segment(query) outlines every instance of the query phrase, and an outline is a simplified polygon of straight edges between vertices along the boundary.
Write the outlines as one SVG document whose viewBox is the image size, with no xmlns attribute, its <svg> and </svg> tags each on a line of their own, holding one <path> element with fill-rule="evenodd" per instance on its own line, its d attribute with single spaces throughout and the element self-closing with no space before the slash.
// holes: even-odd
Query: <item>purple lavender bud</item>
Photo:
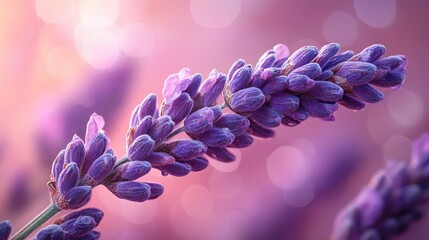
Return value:
<svg viewBox="0 0 429 240">
<path fill-rule="evenodd" d="M 370 229 L 366 231 L 365 231 L 361 238 L 359 239 L 362 240 L 381 240 L 382 238 L 378 232 L 378 231 L 374 229 Z"/>
<path fill-rule="evenodd" d="M 371 226 L 376 223 L 381 216 L 384 208 L 384 201 L 377 192 L 372 189 L 368 188 L 364 188 L 358 197 L 355 203 L 359 213 L 360 217 L 360 222 L 363 228 L 367 228 Z"/>
<path fill-rule="evenodd" d="M 97 225 L 96 221 L 91 217 L 89 216 L 80 216 L 77 218 L 68 220 L 62 224 L 61 223 L 61 227 L 68 235 L 72 236 L 77 237 L 84 234 L 89 231 L 95 228 Z"/>
<path fill-rule="evenodd" d="M 138 112 L 138 120 L 140 121 L 146 116 L 151 116 L 153 117 L 155 113 L 157 105 L 157 97 L 156 95 L 151 93 L 141 102 Z"/>
<path fill-rule="evenodd" d="M 228 114 L 224 114 L 217 120 L 216 121 L 214 125 L 219 128 L 228 128 L 235 136 L 239 136 L 243 134 L 248 128 L 250 124 L 248 118 L 238 114 L 230 114 L 226 113 Z"/>
<path fill-rule="evenodd" d="M 184 160 L 189 160 L 202 155 L 207 151 L 207 147 L 201 142 L 196 140 L 184 139 L 185 140 L 181 140 L 169 143 L 163 144 L 165 145 L 161 148 L 171 149 L 170 151 L 172 155 L 173 156 L 177 159 Z"/>
<path fill-rule="evenodd" d="M 373 62 L 377 60 L 382 57 L 385 53 L 386 52 L 386 48 L 383 45 L 379 44 L 374 44 L 364 49 L 359 55 L 359 60 L 363 62 Z"/>
<path fill-rule="evenodd" d="M 193 107 L 194 103 L 190 96 L 186 93 L 182 93 L 179 97 L 177 97 L 167 109 L 164 113 L 165 115 L 169 115 L 174 123 L 177 124 L 183 120 L 186 116 L 188 116 L 191 111 Z"/>
<path fill-rule="evenodd" d="M 267 68 L 272 67 L 274 63 L 276 60 L 275 54 L 273 53 L 269 54 L 268 54 L 264 56 L 263 57 L 263 58 L 258 61 L 255 68 L 256 72 L 261 71 L 263 69 Z"/>
<path fill-rule="evenodd" d="M 323 71 L 319 77 L 318 76 L 316 80 L 322 81 L 326 81 L 330 79 L 332 76 L 333 78 L 333 72 L 330 70 L 327 70 Z"/>
<path fill-rule="evenodd" d="M 354 56 L 354 55 L 353 51 L 346 51 L 346 52 L 339 54 L 331 58 L 331 60 L 327 63 L 326 64 L 322 69 L 323 70 L 328 70 L 333 68 L 339 64 L 348 60 Z"/>
<path fill-rule="evenodd" d="M 288 115 L 292 118 L 300 122 L 302 122 L 306 120 L 310 115 L 310 113 L 306 110 L 301 107 L 299 107 L 299 108 L 290 114 Z"/>
<path fill-rule="evenodd" d="M 347 94 L 344 94 L 340 102 L 341 104 L 347 108 L 354 110 L 361 110 L 365 108 L 366 104 L 363 102 L 352 97 Z"/>
<path fill-rule="evenodd" d="M 252 68 L 250 65 L 246 65 L 236 71 L 230 80 L 228 80 L 228 86 L 230 93 L 234 93 L 246 87 L 250 81 L 250 80 L 252 76 Z"/>
<path fill-rule="evenodd" d="M 272 94 L 270 99 L 268 103 L 268 106 L 275 111 L 281 115 L 285 115 L 291 113 L 296 110 L 299 106 L 299 98 L 295 96 L 285 92 L 278 92 L 274 94 Z"/>
<path fill-rule="evenodd" d="M 293 117 L 288 116 L 284 116 L 282 120 L 282 124 L 286 126 L 293 127 L 299 125 L 301 122 L 292 118 Z"/>
<path fill-rule="evenodd" d="M 403 209 L 412 207 L 416 204 L 418 204 L 418 202 L 420 199 L 423 193 L 421 188 L 419 185 L 415 184 L 411 184 L 404 187 L 401 193 L 401 198 L 399 204 L 400 205 L 399 208 L 403 208 Z"/>
<path fill-rule="evenodd" d="M 77 163 L 72 162 L 67 164 L 67 166 L 63 169 L 58 178 L 57 183 L 58 189 L 61 194 L 64 195 L 72 188 L 76 186 L 78 182 L 79 178 L 79 169 L 76 164 Z"/>
<path fill-rule="evenodd" d="M 390 181 L 390 185 L 394 188 L 400 188 L 407 184 L 407 181 L 408 183 L 410 177 L 408 173 L 408 169 L 406 164 L 403 162 L 390 161 L 392 162 L 388 162 L 388 163 L 385 170 L 386 176 Z"/>
<path fill-rule="evenodd" d="M 106 179 L 112 171 L 115 165 L 116 161 L 116 157 L 112 154 L 106 153 L 98 158 L 92 165 L 89 169 L 88 172 L 88 178 L 89 176 L 88 184 L 94 187 Z"/>
<path fill-rule="evenodd" d="M 326 118 L 331 116 L 338 108 L 338 104 L 337 102 L 333 103 L 327 103 L 321 102 L 313 98 L 309 97 L 302 97 L 300 102 L 305 110 L 308 111 L 309 114 L 314 117 L 321 118 Z"/>
<path fill-rule="evenodd" d="M 103 117 L 102 117 L 95 113 L 93 113 L 90 117 L 90 118 L 87 124 L 85 139 L 86 146 L 88 149 L 88 144 L 90 144 L 100 131 L 102 131 L 103 128 L 105 124 Z"/>
<path fill-rule="evenodd" d="M 276 65 L 279 67 L 281 67 L 286 60 L 290 53 L 289 49 L 288 49 L 287 45 L 283 44 L 276 44 L 273 48 L 274 53 L 276 58 L 276 61 L 274 65 Z"/>
<path fill-rule="evenodd" d="M 130 128 L 134 127 L 138 124 L 139 120 L 138 114 L 140 107 L 140 105 L 139 105 L 135 107 L 132 112 L 130 119 L 129 126 Z"/>
<path fill-rule="evenodd" d="M 260 126 L 257 124 L 253 122 L 251 122 L 249 127 L 248 132 L 254 136 L 262 138 L 270 138 L 274 136 L 275 134 L 275 132 L 273 130 Z"/>
<path fill-rule="evenodd" d="M 184 123 L 184 127 L 186 132 L 192 134 L 201 134 L 213 126 L 214 117 L 214 113 L 212 109 L 207 107 L 198 110 L 191 114 L 185 119 Z"/>
<path fill-rule="evenodd" d="M 209 147 L 206 154 L 211 157 L 222 162 L 231 162 L 235 160 L 235 156 L 224 147 Z"/>
<path fill-rule="evenodd" d="M 258 124 L 263 127 L 269 128 L 273 128 L 279 126 L 283 117 L 280 114 L 269 107 L 265 105 L 253 112 L 252 112 L 251 116 L 252 120 Z"/>
<path fill-rule="evenodd" d="M 373 64 L 379 68 L 384 69 L 388 69 L 392 70 L 398 67 L 403 65 L 406 60 L 406 58 L 402 55 L 396 55 L 392 56 L 389 56 L 378 60 L 373 63 Z"/>
<path fill-rule="evenodd" d="M 297 74 L 293 74 L 289 76 L 288 79 L 286 87 L 287 89 L 292 91 L 301 92 L 306 91 L 310 89 L 315 85 L 315 81 L 304 75 Z"/>
<path fill-rule="evenodd" d="M 184 93 L 188 93 L 191 99 L 195 98 L 198 92 L 198 90 L 202 81 L 202 75 L 200 74 L 194 74 L 191 79 L 191 81 L 187 88 L 184 91 Z"/>
<path fill-rule="evenodd" d="M 322 69 L 340 50 L 340 45 L 337 43 L 331 43 L 322 47 L 319 51 L 319 53 L 315 59 L 315 63 L 316 61 Z"/>
<path fill-rule="evenodd" d="M 142 134 L 147 134 L 152 124 L 152 116 L 145 116 L 140 122 L 134 129 L 134 130 L 132 134 L 132 141 L 133 141 L 139 136 L 144 135 Z"/>
<path fill-rule="evenodd" d="M 230 69 L 228 73 L 228 79 L 232 79 L 232 77 L 238 69 L 239 69 L 246 65 L 246 62 L 244 60 L 240 59 L 233 63 L 233 64 Z"/>
<path fill-rule="evenodd" d="M 200 90 L 200 92 L 201 96 L 197 99 L 195 100 L 198 107 L 211 106 L 214 104 L 219 95 L 222 91 L 224 88 L 226 81 L 226 76 L 223 74 L 219 73 L 215 70 L 212 70 L 210 74 L 209 73 L 209 78 L 205 80 Z"/>
<path fill-rule="evenodd" d="M 78 240 L 78 239 L 81 240 L 98 240 L 100 238 L 101 234 L 99 232 L 95 231 L 90 231 L 88 232 L 83 235 L 82 235 L 75 239 Z M 73 239 L 74 238 L 70 239 L 73 240 Z"/>
<path fill-rule="evenodd" d="M 338 85 L 331 82 L 323 81 L 316 81 L 315 85 L 314 86 L 310 91 L 311 95 L 323 101 L 334 102 L 339 101 L 342 97 L 344 93 L 344 90 Z"/>
<path fill-rule="evenodd" d="M 389 70 L 377 70 L 375 77 L 371 82 L 371 84 L 378 86 L 387 88 L 388 87 L 393 87 L 401 85 L 405 79 L 405 76 L 404 69 L 395 70 L 397 69 L 391 71 Z"/>
<path fill-rule="evenodd" d="M 422 135 L 417 140 L 413 142 L 412 149 L 411 161 L 410 165 L 411 169 L 420 169 L 426 167 L 429 163 L 429 134 L 427 133 L 426 133 Z"/>
<path fill-rule="evenodd" d="M 67 208 L 65 209 L 77 209 L 88 203 L 90 199 L 92 187 L 90 186 L 78 186 L 70 189 L 64 196 L 64 200 L 67 201 Z"/>
<path fill-rule="evenodd" d="M 203 157 L 198 157 L 187 161 L 185 162 L 191 166 L 191 171 L 196 172 L 204 170 L 208 165 L 209 163 L 207 159 Z"/>
<path fill-rule="evenodd" d="M 3 220 L 5 221 L 0 222 L 0 240 L 6 240 L 8 239 L 12 229 L 12 225 L 11 224 L 8 220 Z"/>
<path fill-rule="evenodd" d="M 263 105 L 265 101 L 265 97 L 261 90 L 255 87 L 249 87 L 251 88 L 246 88 L 239 91 L 233 94 L 228 104 L 233 111 L 236 112 L 249 112 L 254 111 L 258 109 Z"/>
<path fill-rule="evenodd" d="M 80 217 L 81 216 L 88 216 L 92 218 L 93 218 L 96 223 L 96 225 L 98 225 L 102 219 L 104 215 L 104 213 L 100 210 L 96 208 L 87 208 L 81 210 L 72 212 L 65 216 L 55 220 L 54 223 L 55 224 L 60 225 L 65 222 L 69 220 L 76 219 Z"/>
<path fill-rule="evenodd" d="M 346 79 L 348 83 L 352 86 L 359 86 L 369 82 L 374 79 L 375 75 L 375 72 L 377 69 L 375 65 L 370 63 L 364 62 L 345 62 L 345 63 L 341 65 L 339 69 L 335 74 L 335 75 Z"/>
<path fill-rule="evenodd" d="M 172 162 L 174 163 L 170 164 L 161 167 L 157 167 L 163 172 L 161 173 L 165 176 L 169 174 L 177 177 L 181 177 L 186 175 L 190 173 L 191 169 L 191 167 L 189 164 L 185 163 L 177 162 Z"/>
<path fill-rule="evenodd" d="M 176 98 L 180 96 L 182 92 L 188 88 L 191 82 L 191 74 L 189 69 L 185 68 L 178 73 L 168 76 L 164 83 L 164 87 L 162 91 L 162 93 L 166 105 L 170 105 Z"/>
<path fill-rule="evenodd" d="M 150 187 L 150 195 L 149 199 L 155 199 L 162 195 L 164 191 L 164 189 L 162 185 L 154 183 L 147 183 Z"/>
<path fill-rule="evenodd" d="M 135 180 L 147 174 L 151 169 L 151 165 L 149 162 L 143 161 L 131 161 L 133 162 L 128 162 L 119 166 L 115 170 L 113 179 L 121 179 L 129 181 Z"/>
<path fill-rule="evenodd" d="M 264 95 L 274 94 L 274 93 L 282 91 L 287 87 L 288 83 L 288 78 L 285 76 L 279 76 L 277 77 L 271 78 L 265 81 L 262 87 L 261 86 L 261 91 L 262 91 Z"/>
<path fill-rule="evenodd" d="M 380 92 L 376 90 L 368 84 L 365 84 L 357 87 L 353 87 L 352 92 L 361 100 L 370 103 L 375 103 L 381 101 L 384 97 L 383 93 Z"/>
<path fill-rule="evenodd" d="M 265 69 L 261 72 L 260 77 L 265 80 L 269 80 L 268 79 L 280 76 L 282 71 L 281 68 L 275 67 L 270 67 Z"/>
<path fill-rule="evenodd" d="M 38 232 L 35 238 L 35 240 L 65 240 L 66 238 L 66 234 L 59 225 L 50 225 Z"/>
<path fill-rule="evenodd" d="M 153 122 L 152 126 L 149 131 L 148 134 L 156 143 L 158 143 L 164 140 L 171 132 L 174 128 L 175 125 L 170 116 L 166 115 L 160 117 Z"/>
<path fill-rule="evenodd" d="M 149 154 L 145 161 L 148 161 L 153 167 L 157 167 L 162 166 L 173 163 L 175 160 L 176 159 L 172 156 L 164 152 L 153 152 Z"/>
<path fill-rule="evenodd" d="M 65 159 L 65 163 L 69 163 L 73 162 L 76 163 L 77 167 L 80 168 L 83 163 L 85 159 L 85 146 L 83 141 L 76 135 L 75 135 L 72 140 L 67 146 L 65 150 L 65 154 L 64 159 Z"/>
<path fill-rule="evenodd" d="M 299 49 L 292 54 L 289 58 L 286 64 L 290 64 L 295 69 L 309 63 L 317 56 L 318 52 L 317 48 L 313 46 L 306 46 Z"/>
<path fill-rule="evenodd" d="M 91 141 L 88 146 L 87 151 L 86 158 L 81 171 L 82 173 L 86 173 L 86 172 L 95 160 L 99 157 L 107 150 L 107 146 L 109 141 L 107 137 L 103 132 L 98 132 L 95 136 Z"/>
<path fill-rule="evenodd" d="M 150 187 L 148 184 L 140 182 L 128 181 L 126 182 L 118 182 L 114 183 L 106 184 L 106 186 L 113 194 L 119 198 L 137 202 L 142 202 L 147 200 L 150 196 Z"/>
<path fill-rule="evenodd" d="M 233 148 L 244 148 L 250 146 L 253 142 L 253 138 L 248 134 L 243 134 L 235 138 L 233 143 L 228 146 L 228 147 Z"/>
<path fill-rule="evenodd" d="M 221 106 L 214 106 L 209 108 L 213 111 L 214 116 L 214 120 L 217 120 L 223 113 L 222 114 L 222 110 Z"/>
<path fill-rule="evenodd" d="M 53 176 L 55 180 L 58 180 L 58 178 L 60 174 L 63 169 L 64 165 L 64 162 L 65 150 L 61 150 L 55 159 L 53 163 L 51 171 L 51 175 Z"/>
<path fill-rule="evenodd" d="M 142 135 L 137 137 L 128 148 L 128 158 L 133 161 L 141 161 L 145 159 L 153 150 L 155 146 L 155 141 L 148 135 L 144 134 Z"/>
<path fill-rule="evenodd" d="M 206 146 L 211 147 L 223 147 L 227 146 L 233 142 L 235 137 L 235 135 L 227 128 L 223 128 L 213 127 L 208 130 L 202 134 L 198 136 L 198 140 L 205 144 Z"/>
<path fill-rule="evenodd" d="M 316 63 L 310 63 L 297 68 L 290 73 L 291 75 L 294 74 L 298 74 L 307 76 L 311 79 L 315 79 L 321 75 L 322 71 L 321 67 Z"/>
</svg>

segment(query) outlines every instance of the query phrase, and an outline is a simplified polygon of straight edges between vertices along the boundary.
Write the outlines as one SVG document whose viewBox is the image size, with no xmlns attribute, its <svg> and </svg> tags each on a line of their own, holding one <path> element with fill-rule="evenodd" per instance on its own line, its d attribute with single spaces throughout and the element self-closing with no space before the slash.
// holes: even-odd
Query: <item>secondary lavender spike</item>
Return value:
<svg viewBox="0 0 429 240">
<path fill-rule="evenodd" d="M 253 142 L 253 138 L 248 134 L 243 134 L 235 138 L 233 143 L 232 143 L 227 147 L 234 148 L 244 148 L 250 146 Z"/>
<path fill-rule="evenodd" d="M 373 62 L 379 59 L 385 54 L 386 50 L 386 49 L 383 45 L 379 44 L 374 44 L 362 50 L 362 52 L 358 54 L 359 56 L 359 60 L 365 62 Z"/>
<path fill-rule="evenodd" d="M 340 45 L 337 43 L 331 43 L 324 46 L 320 49 L 318 54 L 314 61 L 318 63 L 321 68 L 323 68 L 340 50 Z"/>
<path fill-rule="evenodd" d="M 313 88 L 309 91 L 311 95 L 323 101 L 331 102 L 335 102 L 340 100 L 343 97 L 344 91 L 340 86 L 331 82 L 323 81 L 316 81 L 316 82 Z"/>
<path fill-rule="evenodd" d="M 191 167 L 191 171 L 195 172 L 204 170 L 208 165 L 209 163 L 207 159 L 203 157 L 199 157 L 192 159 L 185 162 Z"/>
<path fill-rule="evenodd" d="M 162 142 L 171 132 L 173 129 L 175 125 L 170 116 L 166 115 L 160 117 L 153 122 L 152 126 L 149 131 L 148 134 L 156 143 Z"/>
<path fill-rule="evenodd" d="M 192 77 L 190 82 L 188 86 L 183 92 L 189 94 L 189 95 L 191 99 L 195 98 L 198 92 L 198 90 L 201 84 L 202 80 L 202 75 L 200 74 L 194 74 Z"/>
<path fill-rule="evenodd" d="M 384 205 L 383 199 L 381 197 L 377 192 L 372 189 L 368 188 L 364 188 L 359 195 L 355 201 L 355 204 L 358 210 L 359 215 L 360 223 L 363 228 L 367 228 L 371 226 L 377 222 L 383 213 Z"/>
<path fill-rule="evenodd" d="M 224 128 L 212 127 L 210 129 L 198 136 L 198 140 L 205 144 L 206 146 L 211 147 L 223 147 L 227 146 L 233 142 L 235 137 L 235 136 L 228 128 Z"/>
<path fill-rule="evenodd" d="M 319 118 L 326 118 L 331 116 L 338 108 L 338 103 L 327 103 L 321 102 L 313 98 L 309 97 L 302 97 L 301 99 L 300 97 L 300 102 L 303 107 L 311 116 Z"/>
<path fill-rule="evenodd" d="M 64 159 L 66 163 L 74 162 L 76 163 L 78 168 L 80 168 L 83 163 L 85 159 L 85 146 L 83 141 L 76 135 L 75 135 L 72 140 L 67 146 L 65 150 L 65 154 Z"/>
<path fill-rule="evenodd" d="M 298 68 L 297 68 L 290 73 L 292 76 L 292 74 L 296 74 L 305 75 L 312 79 L 316 79 L 317 78 L 322 74 L 322 70 L 318 63 L 309 63 L 307 64 L 302 66 Z"/>
<path fill-rule="evenodd" d="M 8 239 L 12 229 L 12 225 L 11 224 L 8 220 L 5 220 L 0 222 L 0 240 L 6 240 Z"/>
<path fill-rule="evenodd" d="M 194 134 L 201 134 L 213 126 L 213 122 L 215 118 L 214 113 L 214 112 L 211 108 L 205 107 L 203 108 L 198 110 L 191 114 L 185 119 L 184 124 L 184 128 L 187 133 Z"/>
<path fill-rule="evenodd" d="M 287 82 L 286 89 L 293 91 L 299 92 L 303 92 L 308 90 L 312 88 L 315 84 L 315 81 L 307 76 L 298 74 L 293 74 L 288 77 Z"/>
<path fill-rule="evenodd" d="M 119 198 L 137 202 L 142 202 L 147 200 L 150 196 L 150 187 L 148 184 L 139 182 L 131 181 L 127 181 L 125 182 L 118 182 L 114 183 L 106 184 L 106 186 L 113 194 Z"/>
<path fill-rule="evenodd" d="M 167 175 L 169 174 L 177 177 L 181 177 L 186 175 L 190 173 L 191 169 L 191 167 L 189 164 L 185 163 L 177 162 L 173 162 L 173 163 L 159 167 L 156 167 L 161 170 L 163 175 Z"/>
<path fill-rule="evenodd" d="M 141 161 L 145 159 L 153 150 L 155 146 L 155 142 L 149 135 L 143 134 L 145 135 L 138 136 L 132 143 L 129 147 L 128 149 L 128 153 L 127 154 L 129 159 L 133 161 Z"/>
<path fill-rule="evenodd" d="M 365 84 L 357 87 L 353 87 L 352 92 L 361 100 L 370 103 L 375 103 L 381 101 L 384 97 L 384 95 L 380 92 L 375 89 L 368 84 Z"/>
<path fill-rule="evenodd" d="M 218 118 L 214 124 L 216 127 L 223 128 L 228 128 L 235 136 L 239 136 L 246 132 L 250 124 L 248 118 L 238 114 L 233 114 L 225 113 L 227 114 L 223 114 L 219 119 Z"/>
<path fill-rule="evenodd" d="M 51 174 L 54 178 L 57 181 L 60 174 L 63 169 L 64 165 L 64 158 L 65 150 L 61 150 L 55 159 L 52 165 Z"/>
<path fill-rule="evenodd" d="M 348 83 L 352 86 L 359 86 L 369 82 L 374 79 L 377 68 L 374 64 L 369 63 L 365 62 L 346 62 L 342 64 L 337 72 L 335 72 L 335 75 L 346 79 Z"/>
<path fill-rule="evenodd" d="M 57 182 L 58 191 L 63 195 L 65 195 L 69 190 L 77 185 L 79 178 L 79 170 L 76 164 L 77 163 L 72 162 L 68 163 L 66 167 L 64 168 L 60 174 L 58 179 Z"/>
<path fill-rule="evenodd" d="M 186 116 L 188 116 L 191 111 L 193 107 L 194 103 L 190 96 L 186 93 L 182 93 L 181 95 L 174 100 L 164 113 L 165 115 L 169 115 L 174 123 L 177 124 L 183 120 Z"/>
<path fill-rule="evenodd" d="M 246 88 L 239 91 L 233 94 L 230 101 L 228 101 L 228 104 L 233 111 L 238 112 L 249 112 L 254 111 L 258 109 L 263 105 L 265 101 L 265 97 L 261 90 L 257 88 L 253 87 L 249 87 L 251 88 Z"/>
<path fill-rule="evenodd" d="M 206 154 L 211 157 L 222 162 L 231 162 L 235 160 L 235 155 L 233 154 L 224 147 L 209 147 Z"/>
<path fill-rule="evenodd" d="M 291 113 L 296 110 L 299 106 L 299 98 L 295 96 L 285 92 L 278 92 L 274 94 L 272 94 L 270 99 L 268 103 L 268 106 L 275 111 L 281 115 L 285 115 Z"/>
<path fill-rule="evenodd" d="M 227 87 L 228 87 L 230 92 L 234 93 L 246 87 L 248 84 L 251 78 L 252 74 L 252 69 L 250 65 L 246 65 L 239 69 L 235 72 L 230 80 L 228 80 Z"/>
<path fill-rule="evenodd" d="M 140 106 L 138 110 L 138 120 L 140 121 L 146 116 L 151 116 L 153 117 L 155 113 L 157 105 L 157 97 L 156 95 L 151 93 L 145 98 L 139 106 Z"/>
<path fill-rule="evenodd" d="M 113 175 L 114 175 L 113 179 L 121 179 L 129 181 L 135 180 L 147 174 L 151 169 L 151 165 L 149 162 L 145 161 L 131 161 L 133 162 L 128 162 L 123 164 L 116 168 Z"/>
<path fill-rule="evenodd" d="M 282 116 L 276 111 L 265 105 L 255 111 L 251 113 L 251 119 L 259 125 L 263 127 L 269 128 L 273 128 L 279 126 L 281 122 L 282 118 Z"/>
<path fill-rule="evenodd" d="M 163 152 L 153 152 L 149 154 L 145 161 L 148 161 L 153 167 L 157 167 L 167 165 L 173 163 L 175 160 L 175 158 L 167 153 Z"/>
<path fill-rule="evenodd" d="M 150 197 L 147 199 L 155 199 L 162 195 L 164 191 L 164 189 L 162 185 L 154 183 L 145 183 L 148 184 L 150 187 Z"/>
<path fill-rule="evenodd" d="M 63 197 L 66 202 L 67 202 L 65 206 L 57 206 L 63 209 L 77 209 L 83 206 L 89 202 L 91 194 L 92 187 L 88 186 L 79 186 L 71 188 Z"/>
<path fill-rule="evenodd" d="M 88 184 L 94 187 L 106 179 L 112 171 L 115 165 L 116 161 L 116 157 L 112 154 L 106 153 L 98 158 L 92 165 L 89 169 L 87 174 L 89 178 L 88 180 Z"/>
<path fill-rule="evenodd" d="M 89 231 L 90 231 L 96 227 L 97 225 L 96 221 L 91 217 L 89 216 L 79 216 L 79 217 L 75 219 L 71 219 L 61 224 L 61 228 L 66 232 L 66 234 L 73 236 L 79 236 L 84 234 Z"/>
</svg>

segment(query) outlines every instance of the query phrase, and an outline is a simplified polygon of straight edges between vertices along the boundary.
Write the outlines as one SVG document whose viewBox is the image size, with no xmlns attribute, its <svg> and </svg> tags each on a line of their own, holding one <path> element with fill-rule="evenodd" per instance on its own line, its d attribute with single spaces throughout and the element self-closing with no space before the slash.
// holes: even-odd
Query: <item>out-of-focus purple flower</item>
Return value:
<svg viewBox="0 0 429 240">
<path fill-rule="evenodd" d="M 11 224 L 8 220 L 5 220 L 0 222 L 0 240 L 6 240 L 8 239 L 12 229 L 12 225 Z"/>
<path fill-rule="evenodd" d="M 429 172 L 427 168 L 429 161 L 429 134 L 425 134 L 413 144 L 413 152 L 411 161 L 408 165 L 403 162 L 389 162 L 385 168 L 377 172 L 373 177 L 369 185 L 365 187 L 354 201 L 338 214 L 335 224 L 333 234 L 333 239 L 345 239 L 349 240 L 358 239 L 389 239 L 393 236 L 406 230 L 411 223 L 423 216 L 418 207 L 421 203 L 427 200 Z"/>
<path fill-rule="evenodd" d="M 46 240 L 69 239 L 83 239 L 94 240 L 99 239 L 100 233 L 93 230 L 99 224 L 102 219 L 104 215 L 102 211 L 95 208 L 89 208 L 74 212 L 73 212 L 65 216 L 54 221 L 54 224 L 48 226 L 44 228 L 38 232 L 35 238 L 37 240 Z"/>
</svg>

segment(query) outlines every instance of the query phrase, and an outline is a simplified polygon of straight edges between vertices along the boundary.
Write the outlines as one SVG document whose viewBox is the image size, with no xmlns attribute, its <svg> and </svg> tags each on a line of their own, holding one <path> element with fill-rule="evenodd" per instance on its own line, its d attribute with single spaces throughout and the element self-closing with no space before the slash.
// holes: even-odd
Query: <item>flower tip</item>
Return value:
<svg viewBox="0 0 429 240">
<path fill-rule="evenodd" d="M 88 143 L 94 138 L 94 136 L 104 128 L 105 122 L 103 117 L 94 112 L 90 117 L 88 122 L 87 125 L 86 133 L 85 138 L 85 142 Z"/>
<path fill-rule="evenodd" d="M 274 46 L 273 49 L 275 53 L 275 57 L 277 60 L 285 58 L 289 56 L 290 55 L 290 51 L 286 44 L 278 44 Z"/>
</svg>

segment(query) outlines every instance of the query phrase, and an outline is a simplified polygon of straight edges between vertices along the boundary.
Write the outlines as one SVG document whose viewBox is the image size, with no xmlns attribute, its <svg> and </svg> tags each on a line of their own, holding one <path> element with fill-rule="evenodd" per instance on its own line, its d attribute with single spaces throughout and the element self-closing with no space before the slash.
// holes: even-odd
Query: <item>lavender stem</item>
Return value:
<svg viewBox="0 0 429 240">
<path fill-rule="evenodd" d="M 43 224 L 60 211 L 62 210 L 54 204 L 52 203 L 33 219 L 28 223 L 14 235 L 11 239 L 12 240 L 22 240 L 24 239 Z"/>
</svg>

